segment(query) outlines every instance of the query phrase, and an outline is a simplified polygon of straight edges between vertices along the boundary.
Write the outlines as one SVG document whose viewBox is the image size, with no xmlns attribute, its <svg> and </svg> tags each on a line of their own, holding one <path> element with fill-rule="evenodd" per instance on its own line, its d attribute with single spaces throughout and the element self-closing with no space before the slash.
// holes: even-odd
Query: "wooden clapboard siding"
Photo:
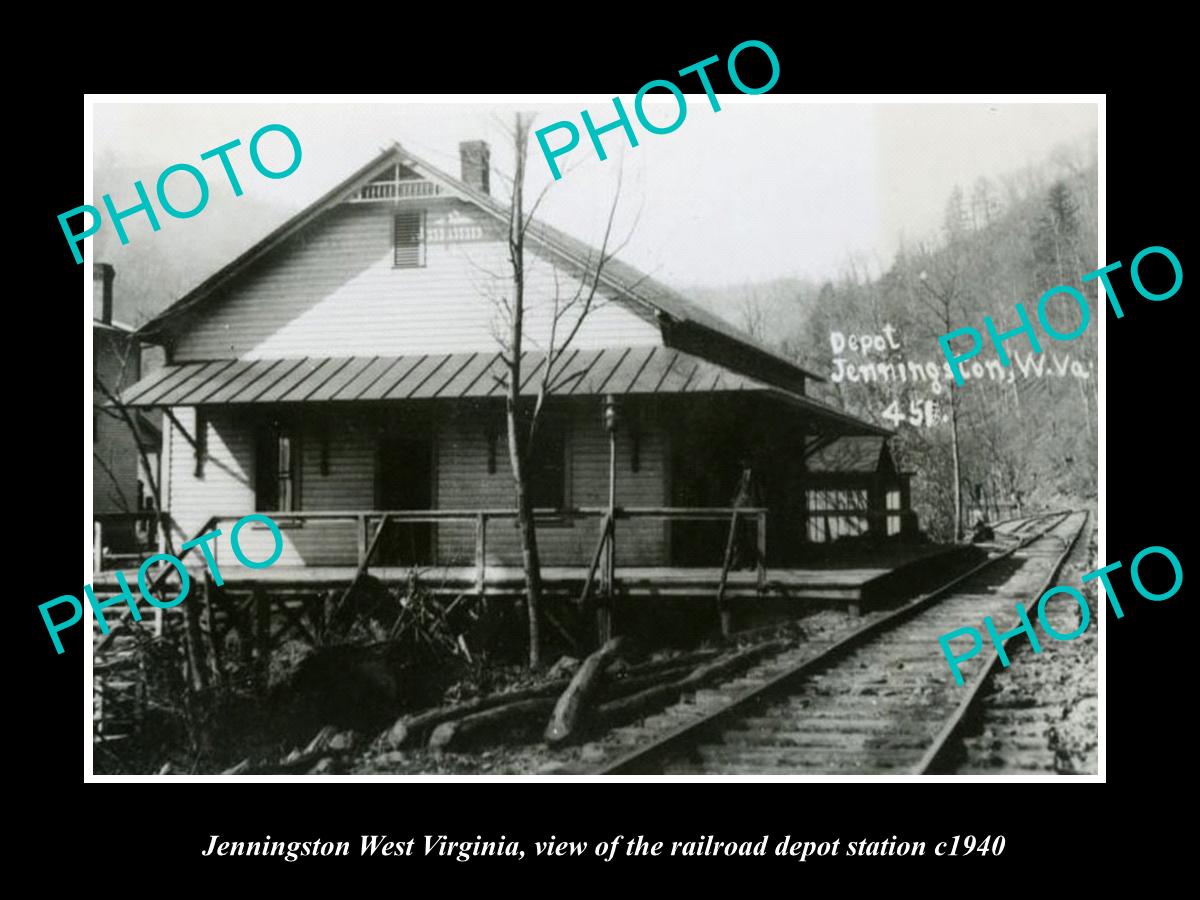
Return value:
<svg viewBox="0 0 1200 900">
<path fill-rule="evenodd" d="M 179 337 L 172 351 L 173 361 L 231 358 L 269 358 L 342 355 L 352 356 L 495 350 L 496 297 L 511 294 L 511 271 L 506 244 L 495 223 L 479 210 L 453 199 L 432 200 L 427 208 L 427 252 L 425 268 L 393 268 L 392 205 L 383 203 L 342 204 L 246 271 L 217 302 L 205 305 Z M 648 314 L 614 302 L 599 304 L 576 337 L 574 346 L 581 348 L 660 344 L 662 335 Z M 548 339 L 556 272 L 532 251 L 527 254 L 526 293 L 526 343 L 535 350 Z M 578 282 L 562 270 L 558 272 L 558 295 L 571 298 Z"/>
<path fill-rule="evenodd" d="M 444 509 L 482 507 L 511 508 L 513 504 L 513 482 L 502 432 L 498 443 L 495 474 L 488 474 L 486 425 L 483 417 L 466 412 L 442 417 L 438 431 L 438 506 Z M 608 437 L 602 426 L 600 400 L 589 398 L 571 403 L 564 412 L 567 422 L 570 488 L 569 503 L 573 506 L 605 506 L 608 498 Z M 666 498 L 664 436 L 657 429 L 647 428 L 641 439 L 639 473 L 631 472 L 631 437 L 627 431 L 618 431 L 617 503 L 626 506 L 662 506 Z M 587 520 L 570 524 L 543 524 L 538 531 L 539 552 L 544 565 L 585 565 L 593 554 L 598 534 L 599 521 Z M 661 521 L 622 521 L 618 531 L 618 558 L 620 565 L 661 565 L 667 561 L 666 531 Z M 474 525 L 447 523 L 438 526 L 438 561 L 443 564 L 465 564 L 474 559 Z M 487 534 L 489 564 L 517 565 L 520 561 L 519 538 L 514 521 L 490 521 Z"/>
<path fill-rule="evenodd" d="M 207 412 L 207 450 L 202 475 L 196 476 L 194 447 L 170 425 L 166 466 L 169 470 L 167 506 L 176 525 L 175 546 L 192 537 L 211 515 L 241 516 L 255 511 L 253 421 L 227 412 Z M 373 505 L 373 459 L 366 432 L 346 427 L 330 431 L 330 476 L 321 476 L 319 444 L 316 433 L 301 436 L 301 506 L 305 509 L 370 509 Z M 356 554 L 356 536 L 350 523 L 314 523 L 299 527 L 283 527 L 284 551 L 276 565 L 327 565 L 354 562 Z M 239 532 L 239 544 L 251 560 L 260 561 L 269 557 L 275 544 L 265 526 L 251 523 Z M 223 534 L 218 540 L 217 560 L 222 567 L 239 565 L 228 546 L 233 520 L 220 523 Z M 194 408 L 176 408 L 173 413 L 190 434 L 195 435 L 196 419 Z"/>
<path fill-rule="evenodd" d="M 164 503 L 173 520 L 175 550 L 183 542 L 194 536 L 207 519 L 214 515 L 246 513 L 254 511 L 252 432 L 225 416 L 209 415 L 206 428 L 207 456 L 201 477 L 195 474 L 195 453 L 192 445 L 174 424 L 164 418 L 164 469 L 167 475 Z M 194 407 L 179 407 L 171 411 L 190 436 L 196 437 L 196 415 Z M 228 526 L 222 525 L 225 535 L 219 539 L 222 552 L 218 560 L 233 559 L 228 550 Z"/>
<path fill-rule="evenodd" d="M 375 451 L 373 430 L 357 416 L 344 416 L 321 428 L 315 421 L 306 420 L 301 442 L 301 508 L 305 510 L 368 510 L 374 508 Z M 357 537 L 354 524 L 349 522 L 306 523 L 303 529 L 288 531 L 288 537 L 307 565 L 333 565 L 357 562 Z M 328 474 L 321 475 L 321 443 L 323 434 L 328 442 Z"/>
<path fill-rule="evenodd" d="M 241 516 L 254 510 L 253 419 L 225 411 L 207 413 L 207 455 L 202 476 L 196 477 L 194 450 L 172 425 L 167 430 L 167 501 L 177 526 L 176 545 L 191 537 L 211 515 Z M 315 417 L 302 418 L 300 498 L 301 510 L 369 510 L 375 508 L 377 431 L 364 413 L 347 411 L 320 425 Z M 513 506 L 512 479 L 502 427 L 496 449 L 496 472 L 488 474 L 486 416 L 476 407 L 445 402 L 434 417 L 435 505 L 441 509 L 507 509 Z M 603 507 L 608 501 L 608 440 L 602 424 L 600 400 L 589 398 L 567 403 L 554 412 L 566 421 L 571 506 Z M 633 438 L 628 428 L 618 430 L 617 465 L 617 503 L 624 506 L 662 506 L 667 501 L 665 435 L 649 422 L 640 438 L 640 471 L 631 471 Z M 351 522 L 311 522 L 283 528 L 285 550 L 277 565 L 347 565 L 356 562 L 357 535 Z M 595 550 L 599 521 L 587 520 L 566 524 L 545 524 L 539 527 L 539 545 L 545 565 L 585 565 Z M 667 558 L 666 528 L 658 520 L 621 520 L 618 530 L 618 561 L 623 566 L 663 565 Z M 443 565 L 471 565 L 475 559 L 475 524 L 447 522 L 436 526 L 436 563 Z M 514 519 L 488 522 L 488 563 L 514 565 L 520 562 L 519 541 Z M 251 560 L 264 560 L 272 550 L 270 534 L 258 525 L 248 525 L 238 540 Z M 225 522 L 217 559 L 222 566 L 237 564 L 227 544 L 232 522 Z M 174 410 L 181 423 L 194 435 L 195 413 L 190 407 Z M 328 474 L 321 475 L 321 434 L 328 435 Z"/>
</svg>

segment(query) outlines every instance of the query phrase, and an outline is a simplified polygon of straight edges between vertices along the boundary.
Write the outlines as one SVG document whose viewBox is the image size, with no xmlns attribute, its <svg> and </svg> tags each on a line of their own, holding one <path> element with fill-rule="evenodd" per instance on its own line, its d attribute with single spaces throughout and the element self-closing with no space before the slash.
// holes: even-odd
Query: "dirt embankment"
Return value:
<svg viewBox="0 0 1200 900">
<path fill-rule="evenodd" d="M 1010 666 L 996 673 L 984 698 L 979 724 L 965 740 L 967 756 L 959 771 L 966 773 L 1001 774 L 1096 774 L 1098 765 L 1098 618 L 1103 618 L 1106 602 L 1096 582 L 1083 586 L 1081 576 L 1097 567 L 1097 530 L 1094 510 L 1087 529 L 1055 580 L 1056 585 L 1077 587 L 1088 601 L 1090 620 L 1086 632 L 1071 640 L 1056 640 L 1047 635 L 1032 615 L 1042 651 L 1035 654 L 1023 636 L 1010 656 Z M 1047 617 L 1054 629 L 1066 635 L 1078 629 L 1081 612 L 1065 594 L 1047 605 Z"/>
</svg>

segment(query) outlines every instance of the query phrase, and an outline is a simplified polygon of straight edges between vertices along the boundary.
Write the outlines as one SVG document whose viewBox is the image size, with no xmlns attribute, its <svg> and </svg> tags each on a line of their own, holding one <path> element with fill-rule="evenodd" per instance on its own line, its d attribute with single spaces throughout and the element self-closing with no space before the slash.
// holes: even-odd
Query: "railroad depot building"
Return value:
<svg viewBox="0 0 1200 900">
<path fill-rule="evenodd" d="M 286 548 L 271 573 L 320 569 L 350 578 L 375 538 L 384 511 L 393 511 L 371 555 L 372 573 L 401 577 L 412 566 L 458 568 L 481 584 L 520 567 L 504 416 L 505 369 L 497 340 L 498 299 L 511 293 L 507 206 L 490 196 L 487 145 L 461 144 L 462 172 L 456 179 L 395 144 L 142 327 L 139 336 L 165 347 L 167 365 L 123 392 L 128 406 L 163 412 L 163 499 L 178 546 L 216 517 L 223 528 L 251 511 L 268 512 L 282 527 Z M 570 345 L 546 407 L 530 478 L 546 575 L 588 568 L 610 489 L 610 434 L 606 427 L 606 403 L 615 413 L 616 569 L 721 568 L 734 505 L 755 511 L 747 524 L 756 557 L 772 567 L 801 567 L 814 545 L 849 535 L 895 541 L 916 534 L 905 477 L 896 472 L 886 448 L 887 430 L 805 396 L 810 374 L 643 273 L 614 258 L 603 267 L 597 303 Z M 600 251 L 536 221 L 527 234 L 524 393 L 536 393 L 556 297 L 571 296 L 597 260 Z M 830 469 L 831 445 L 866 441 L 844 474 Z M 252 559 L 270 556 L 271 534 L 246 528 L 240 541 Z"/>
</svg>

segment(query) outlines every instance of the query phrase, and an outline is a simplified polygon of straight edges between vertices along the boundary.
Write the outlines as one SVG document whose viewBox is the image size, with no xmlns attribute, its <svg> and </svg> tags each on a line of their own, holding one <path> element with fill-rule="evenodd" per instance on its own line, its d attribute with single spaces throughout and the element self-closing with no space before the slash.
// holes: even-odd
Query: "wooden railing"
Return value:
<svg viewBox="0 0 1200 900">
<path fill-rule="evenodd" d="M 125 559 L 138 552 L 106 554 L 105 541 L 111 534 L 132 528 L 135 535 L 139 525 L 145 528 L 146 536 L 139 550 L 144 551 L 157 546 L 157 511 L 153 509 L 128 512 L 97 513 L 93 517 L 93 564 L 96 572 L 103 570 L 106 558 L 110 555 Z"/>
<path fill-rule="evenodd" d="M 516 521 L 516 510 L 504 508 L 483 509 L 344 511 L 276 511 L 263 513 L 277 523 L 283 531 L 312 523 L 351 522 L 355 528 L 358 568 L 363 571 L 369 564 L 370 551 L 377 545 L 385 523 L 416 524 L 437 524 L 451 522 L 474 524 L 474 558 L 476 589 L 483 590 L 485 582 L 489 524 L 497 520 Z M 533 512 L 536 523 L 597 520 L 601 539 L 615 540 L 616 524 L 622 520 L 658 520 L 670 522 L 727 522 L 735 511 L 733 507 L 616 507 L 611 529 L 607 523 L 608 509 L 601 507 L 578 507 L 565 509 L 538 509 Z M 737 516 L 757 521 L 760 579 L 765 581 L 766 508 L 744 507 L 737 511 Z M 237 521 L 241 516 L 214 516 L 215 524 Z"/>
</svg>

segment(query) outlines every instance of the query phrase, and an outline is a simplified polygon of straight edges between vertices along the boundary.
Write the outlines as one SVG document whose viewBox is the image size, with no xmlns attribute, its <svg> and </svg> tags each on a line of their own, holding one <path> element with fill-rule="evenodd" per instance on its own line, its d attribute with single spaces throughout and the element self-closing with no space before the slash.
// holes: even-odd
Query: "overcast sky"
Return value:
<svg viewBox="0 0 1200 900">
<path fill-rule="evenodd" d="M 704 94 L 687 96 L 687 118 L 674 133 L 653 136 L 633 121 L 640 145 L 631 149 L 619 128 L 603 136 L 610 159 L 598 160 L 580 123 L 580 109 L 587 108 L 598 126 L 613 119 L 611 99 L 593 97 L 553 103 L 499 104 L 424 102 L 342 104 L 250 103 L 95 104 L 94 153 L 98 193 L 112 189 L 117 209 L 133 205 L 132 178 L 141 177 L 150 193 L 160 170 L 178 161 L 195 164 L 208 174 L 213 196 L 207 209 L 193 219 L 162 218 L 163 230 L 188 231 L 188 243 L 236 239 L 246 247 L 324 192 L 393 141 L 457 176 L 459 141 L 483 139 L 491 145 L 493 168 L 510 174 L 514 152 L 505 133 L 515 109 L 537 112 L 535 129 L 565 118 L 574 121 L 583 133 L 578 148 L 558 160 L 569 171 L 549 191 L 540 215 L 582 239 L 598 243 L 624 146 L 624 179 L 618 235 L 634 232 L 621 257 L 675 286 L 729 284 L 791 276 L 819 279 L 836 275 L 849 253 L 866 253 L 888 265 L 901 238 L 921 238 L 937 229 L 948 194 L 957 183 L 967 187 L 979 176 L 997 176 L 1046 159 L 1057 145 L 1095 141 L 1096 105 L 805 104 L 783 96 L 720 96 L 721 112 L 713 112 Z M 262 178 L 252 168 L 245 149 L 253 132 L 268 122 L 293 128 L 303 147 L 303 162 L 294 174 L 278 181 Z M 200 153 L 236 138 L 244 144 L 232 156 L 250 204 L 232 197 L 217 160 L 199 161 Z M 131 244 L 120 247 L 107 223 L 96 239 L 97 258 L 117 264 L 140 243 L 161 237 L 131 226 Z M 531 142 L 527 195 L 532 197 L 552 178 L 536 142 Z M 669 123 L 677 108 L 669 96 L 664 107 L 647 106 L 652 122 Z M 172 177 L 178 206 L 186 206 L 185 176 Z M 493 175 L 492 194 L 505 192 L 504 183 Z M 555 147 L 566 138 L 560 131 L 549 138 Z M 622 97 L 632 119 L 632 97 Z"/>
</svg>

